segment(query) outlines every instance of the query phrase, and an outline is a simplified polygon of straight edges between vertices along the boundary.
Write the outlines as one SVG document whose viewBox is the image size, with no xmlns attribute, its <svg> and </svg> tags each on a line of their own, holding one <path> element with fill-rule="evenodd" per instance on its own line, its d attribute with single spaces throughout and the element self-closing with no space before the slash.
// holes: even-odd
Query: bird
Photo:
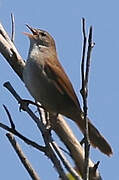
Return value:
<svg viewBox="0 0 119 180">
<path fill-rule="evenodd" d="M 46 31 L 41 29 L 34 28 L 30 26 L 27 24 L 27 28 L 29 29 L 31 33 L 25 32 L 24 33 L 29 39 L 30 40 L 30 44 L 27 61 L 23 71 L 23 80 L 27 89 L 35 100 L 36 101 L 41 103 L 41 104 L 49 113 L 60 114 L 70 119 L 75 122 L 83 134 L 85 134 L 85 127 L 84 114 L 81 107 L 78 99 L 72 84 L 67 75 L 58 58 L 55 42 L 55 41 L 51 35 Z M 89 137 L 90 143 L 93 147 L 97 148 L 103 153 L 109 156 L 111 156 L 113 152 L 112 153 L 112 149 L 110 145 L 104 137 L 99 131 L 92 123 L 89 119 L 87 116 L 88 120 Z"/>
</svg>

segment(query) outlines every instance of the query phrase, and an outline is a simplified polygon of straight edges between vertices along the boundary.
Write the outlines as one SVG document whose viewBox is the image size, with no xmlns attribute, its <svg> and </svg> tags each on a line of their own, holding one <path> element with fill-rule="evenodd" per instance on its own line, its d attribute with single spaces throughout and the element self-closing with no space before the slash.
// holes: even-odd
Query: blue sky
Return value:
<svg viewBox="0 0 119 180">
<path fill-rule="evenodd" d="M 119 107 L 118 103 L 119 99 L 119 35 L 119 23 L 118 19 L 119 15 L 119 9 L 118 11 L 119 4 L 118 0 L 102 0 L 98 1 L 92 0 L 90 1 L 82 0 L 62 0 L 58 1 L 54 0 L 50 1 L 42 0 L 30 1 L 0 0 L 0 20 L 10 34 L 11 29 L 10 16 L 11 12 L 15 14 L 16 30 L 15 44 L 21 55 L 25 60 L 27 57 L 29 43 L 28 39 L 21 32 L 27 31 L 25 24 L 27 23 L 32 26 L 46 30 L 56 39 L 57 50 L 60 60 L 72 82 L 79 99 L 82 100 L 79 93 L 80 81 L 80 66 L 82 43 L 81 18 L 85 16 L 87 23 L 87 27 L 92 24 L 94 33 L 93 35 L 95 44 L 96 44 L 93 50 L 89 86 L 89 95 L 88 102 L 89 110 L 88 114 L 94 123 L 109 141 L 113 148 L 114 154 L 110 159 L 98 151 L 91 148 L 91 157 L 94 162 L 100 161 L 99 169 L 103 179 L 118 179 L 119 151 L 119 135 L 118 130 L 119 124 L 118 115 Z M 18 111 L 18 106 L 16 102 L 8 92 L 2 85 L 5 81 L 10 81 L 13 86 L 20 94 L 23 98 L 32 99 L 31 97 L 20 80 L 9 66 L 2 56 L 0 56 L 0 106 L 1 122 L 8 124 L 7 117 L 3 109 L 2 104 L 6 105 L 10 111 L 16 125 L 16 128 L 26 135 L 41 143 L 42 143 L 42 138 L 35 125 L 31 120 L 26 113 Z M 15 153 L 5 135 L 5 131 L 0 129 L 0 141 L 1 145 L 0 152 L 0 166 L 1 168 L 0 179 L 22 179 L 26 180 L 30 179 Z M 42 154 L 18 140 L 25 153 L 43 180 L 51 179 L 53 180 L 57 179 L 57 174 L 49 160 Z M 68 120 L 67 120 L 79 140 L 83 137 L 82 136 L 75 124 Z M 59 144 L 59 140 L 56 137 L 56 139 Z"/>
</svg>

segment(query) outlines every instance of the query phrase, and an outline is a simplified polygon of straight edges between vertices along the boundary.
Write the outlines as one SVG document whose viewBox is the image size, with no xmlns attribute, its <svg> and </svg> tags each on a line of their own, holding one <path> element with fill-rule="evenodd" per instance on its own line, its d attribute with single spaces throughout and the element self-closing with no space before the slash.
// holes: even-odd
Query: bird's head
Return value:
<svg viewBox="0 0 119 180">
<path fill-rule="evenodd" d="M 47 32 L 43 30 L 34 28 L 30 27 L 32 26 L 26 25 L 30 30 L 32 33 L 32 34 L 25 32 L 24 34 L 28 36 L 30 40 L 30 42 L 34 44 L 34 43 L 38 46 L 40 47 L 38 48 L 42 47 L 46 47 L 55 48 L 56 50 L 55 43 L 55 42 L 51 35 Z"/>
</svg>

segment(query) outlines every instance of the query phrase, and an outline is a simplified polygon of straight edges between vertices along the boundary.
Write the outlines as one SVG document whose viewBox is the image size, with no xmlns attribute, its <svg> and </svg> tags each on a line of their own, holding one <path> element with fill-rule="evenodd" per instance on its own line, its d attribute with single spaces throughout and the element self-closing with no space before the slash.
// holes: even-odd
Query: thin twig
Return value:
<svg viewBox="0 0 119 180">
<path fill-rule="evenodd" d="M 4 104 L 3 106 L 8 116 L 9 122 L 10 120 L 11 128 L 15 130 L 15 124 L 14 124 L 10 114 L 6 106 Z"/>
<path fill-rule="evenodd" d="M 13 13 L 11 13 L 11 17 L 12 29 L 11 38 L 11 40 L 14 44 L 15 36 L 15 21 Z"/>
<path fill-rule="evenodd" d="M 83 95 L 83 91 L 82 93 L 85 81 L 85 72 L 84 74 L 85 66 L 85 57 L 86 49 L 86 45 L 87 39 L 85 29 L 85 20 L 86 19 L 82 18 L 82 25 L 83 39 L 84 37 L 83 42 L 83 48 L 82 57 L 81 66 L 81 70 L 82 84 L 82 89 L 80 91 L 82 96 Z"/>
<path fill-rule="evenodd" d="M 89 77 L 90 66 L 91 62 L 91 58 L 92 48 L 94 47 L 94 43 L 92 41 L 92 25 L 89 30 L 89 34 L 88 43 L 88 50 L 87 55 L 86 66 L 85 79 L 85 84 L 88 85 Z"/>
<path fill-rule="evenodd" d="M 84 119 L 85 123 L 85 132 L 84 136 L 85 142 L 84 140 L 85 148 L 85 160 L 84 167 L 83 180 L 88 180 L 89 176 L 89 166 L 88 161 L 89 163 L 89 157 L 86 155 L 89 154 L 89 148 L 88 150 L 89 144 L 88 131 L 88 127 L 87 112 L 87 85 L 85 79 L 85 60 L 86 46 L 87 36 L 86 38 L 85 24 L 85 20 L 83 17 L 82 21 L 82 25 L 83 39 L 84 37 L 83 44 L 83 50 L 82 55 L 81 70 L 82 82 L 82 86 L 80 91 L 82 96 L 83 102 Z"/>
<path fill-rule="evenodd" d="M 20 147 L 20 146 L 17 141 L 16 141 L 14 137 L 11 133 L 7 133 L 6 135 L 10 142 L 17 154 L 22 163 L 26 169 L 30 176 L 33 180 L 40 180 L 39 176 L 38 175 L 32 166 L 27 158 L 24 154 L 21 148 Z"/>
</svg>

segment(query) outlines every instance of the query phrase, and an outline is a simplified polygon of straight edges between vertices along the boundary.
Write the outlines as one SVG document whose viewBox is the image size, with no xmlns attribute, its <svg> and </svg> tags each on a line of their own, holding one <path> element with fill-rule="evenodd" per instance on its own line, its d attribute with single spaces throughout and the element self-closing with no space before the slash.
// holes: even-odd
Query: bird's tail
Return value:
<svg viewBox="0 0 119 180">
<path fill-rule="evenodd" d="M 90 142 L 93 147 L 97 148 L 102 152 L 107 155 L 110 156 L 112 155 L 112 151 L 111 147 L 107 141 L 100 133 L 96 128 L 91 122 L 89 119 L 88 121 L 89 137 Z M 83 117 L 82 120 L 81 118 L 78 122 L 77 120 L 75 121 L 78 126 L 83 133 L 84 135 L 85 131 L 85 125 Z"/>
</svg>

